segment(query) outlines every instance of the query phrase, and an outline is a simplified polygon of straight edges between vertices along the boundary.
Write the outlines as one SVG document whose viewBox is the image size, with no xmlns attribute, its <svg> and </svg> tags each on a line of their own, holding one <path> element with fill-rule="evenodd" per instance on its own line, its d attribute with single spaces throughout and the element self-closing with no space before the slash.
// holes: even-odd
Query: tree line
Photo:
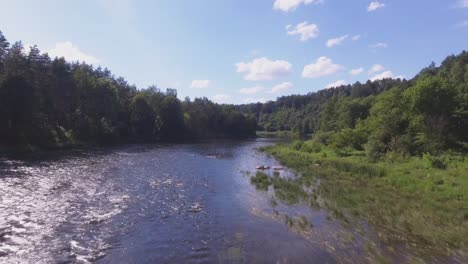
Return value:
<svg viewBox="0 0 468 264">
<path fill-rule="evenodd" d="M 242 105 L 236 108 L 243 112 L 256 117 L 260 130 L 271 131 L 291 131 L 301 134 L 313 134 L 312 138 L 316 141 L 333 147 L 338 151 L 345 152 L 355 150 L 365 150 L 369 158 L 376 160 L 390 153 L 396 153 L 412 155 L 427 153 L 435 154 L 449 150 L 468 151 L 468 52 L 464 51 L 457 55 L 448 56 L 438 67 L 433 63 L 410 80 L 388 79 L 342 86 L 303 95 L 284 96 L 272 102 Z"/>
<path fill-rule="evenodd" d="M 334 97 L 342 97 L 363 98 L 379 94 L 395 86 L 408 87 L 411 83 L 410 81 L 398 79 L 386 79 L 378 81 L 368 81 L 364 84 L 357 82 L 354 84 L 344 85 L 330 89 L 326 89 L 304 95 L 291 95 L 279 97 L 275 101 L 271 101 L 264 103 L 257 103 L 240 105 L 235 108 L 248 115 L 254 116 L 258 121 L 259 131 L 292 131 L 302 135 L 313 134 L 320 131 L 320 114 L 323 110 L 324 103 L 330 100 Z"/>
<path fill-rule="evenodd" d="M 122 142 L 146 142 L 182 140 L 215 137 L 247 137 L 255 135 L 256 121 L 253 117 L 247 117 L 232 106 L 216 104 L 205 98 L 197 98 L 192 101 L 188 98 L 183 101 L 177 100 L 177 91 L 171 88 L 164 92 L 154 86 L 139 90 L 135 85 L 130 85 L 123 77 L 115 77 L 109 70 L 78 62 L 68 62 L 63 58 L 50 58 L 47 53 L 41 53 L 37 46 L 31 46 L 28 52 L 20 41 L 10 44 L 0 30 L 0 145 L 30 145 L 42 147 L 57 147 L 84 143 L 99 144 L 108 144 Z"/>
</svg>

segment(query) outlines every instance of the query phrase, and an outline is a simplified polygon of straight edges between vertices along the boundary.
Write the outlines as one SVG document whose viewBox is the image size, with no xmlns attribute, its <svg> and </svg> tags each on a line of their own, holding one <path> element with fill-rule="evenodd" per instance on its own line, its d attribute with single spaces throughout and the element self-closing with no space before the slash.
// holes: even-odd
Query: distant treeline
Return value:
<svg viewBox="0 0 468 264">
<path fill-rule="evenodd" d="M 312 134 L 315 141 L 333 146 L 336 150 L 366 150 L 369 157 L 375 159 L 389 153 L 416 154 L 425 152 L 436 153 L 451 149 L 467 151 L 468 147 L 468 52 L 464 51 L 459 55 L 447 57 L 438 68 L 434 62 L 411 80 L 387 79 L 362 84 L 358 82 L 352 85 L 347 85 L 303 95 L 284 96 L 272 102 L 242 105 L 235 107 L 240 111 L 257 119 L 261 131 L 293 131 L 300 134 Z"/>
<path fill-rule="evenodd" d="M 252 118 L 248 118 L 231 106 L 216 104 L 205 98 L 181 101 L 177 99 L 177 90 L 169 89 L 164 93 L 154 86 L 146 89 L 138 89 L 122 78 L 116 78 L 109 70 L 82 63 L 68 62 L 63 58 L 52 59 L 46 54 L 41 52 L 34 45 L 28 52 L 19 41 L 10 45 L 0 31 L 0 145 L 27 145 L 43 147 L 58 147 L 80 143 L 103 144 L 122 142 L 141 142 L 168 141 L 215 137 L 247 137 L 255 135 L 256 121 Z"/>
</svg>

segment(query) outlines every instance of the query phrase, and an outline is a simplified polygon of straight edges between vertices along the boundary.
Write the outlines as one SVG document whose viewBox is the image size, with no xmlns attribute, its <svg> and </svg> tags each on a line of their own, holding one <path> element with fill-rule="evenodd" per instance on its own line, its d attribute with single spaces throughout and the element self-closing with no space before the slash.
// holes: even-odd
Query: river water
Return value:
<svg viewBox="0 0 468 264">
<path fill-rule="evenodd" d="M 350 230 L 339 222 L 331 220 L 325 210 L 299 204 L 284 204 L 272 200 L 271 193 L 257 190 L 250 182 L 250 177 L 258 164 L 279 166 L 275 160 L 257 151 L 258 147 L 274 143 L 274 139 L 258 139 L 247 141 L 214 141 L 192 144 L 154 145 L 134 145 L 105 149 L 65 151 L 19 158 L 0 158 L 0 263 L 259 263 L 360 263 L 373 262 L 366 249 L 365 236 L 372 236 Z M 307 232 L 302 232 L 288 225 L 289 216 L 304 219 Z M 388 252 L 388 256 L 393 262 L 408 261 L 404 254 Z M 283 169 L 280 177 L 294 177 L 292 172 Z M 378 238 L 374 245 L 379 248 Z"/>
</svg>

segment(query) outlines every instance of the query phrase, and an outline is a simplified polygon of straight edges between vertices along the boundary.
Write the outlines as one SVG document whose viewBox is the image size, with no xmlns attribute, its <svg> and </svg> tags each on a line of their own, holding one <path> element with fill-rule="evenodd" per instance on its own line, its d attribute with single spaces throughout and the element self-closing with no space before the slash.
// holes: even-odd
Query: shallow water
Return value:
<svg viewBox="0 0 468 264">
<path fill-rule="evenodd" d="M 358 263 L 375 262 L 369 255 L 370 251 L 378 251 L 394 262 L 410 261 L 411 255 L 403 250 L 389 251 L 363 223 L 364 230 L 356 230 L 330 218 L 326 210 L 299 204 L 287 204 L 272 200 L 275 194 L 257 190 L 250 183 L 250 177 L 258 164 L 279 165 L 275 160 L 255 150 L 261 146 L 274 143 L 274 139 L 259 139 L 248 141 L 215 141 L 193 144 L 163 145 L 134 145 L 102 150 L 86 150 L 52 153 L 39 157 L 0 158 L 0 263 L 273 263 Z M 308 219 L 303 229 L 292 228 L 288 223 L 288 216 L 292 219 Z M 280 177 L 295 177 L 291 171 L 281 170 Z M 368 249 L 371 240 L 373 250 Z M 443 261 L 458 261 L 453 259 Z"/>
</svg>

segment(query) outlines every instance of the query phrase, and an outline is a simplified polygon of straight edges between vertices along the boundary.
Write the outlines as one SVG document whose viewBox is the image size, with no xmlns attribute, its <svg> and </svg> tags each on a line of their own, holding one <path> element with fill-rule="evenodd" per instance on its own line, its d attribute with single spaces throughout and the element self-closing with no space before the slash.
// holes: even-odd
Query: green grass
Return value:
<svg viewBox="0 0 468 264">
<path fill-rule="evenodd" d="M 259 172 L 256 173 L 256 175 L 251 177 L 251 182 L 256 188 L 260 190 L 267 191 L 268 189 L 268 187 L 271 183 L 270 179 L 267 174 L 264 173 L 259 171 Z"/>
<path fill-rule="evenodd" d="M 437 249 L 442 252 L 449 252 L 453 249 L 468 250 L 468 157 L 451 152 L 435 158 L 427 155 L 421 157 L 401 157 L 392 153 L 382 161 L 375 163 L 369 162 L 362 151 L 346 151 L 346 156 L 341 152 L 309 142 L 301 143 L 296 142 L 290 145 L 278 145 L 261 149 L 276 157 L 283 164 L 297 171 L 302 176 L 294 180 L 287 180 L 274 177 L 268 182 L 274 187 L 277 198 L 287 203 L 307 202 L 313 207 L 318 206 L 315 196 L 319 195 L 325 199 L 325 206 L 332 216 L 348 224 L 358 223 L 363 217 L 382 235 L 382 239 L 389 242 L 396 240 L 420 247 Z M 304 186 L 313 186 L 317 178 L 322 181 L 313 194 L 304 191 Z"/>
</svg>

